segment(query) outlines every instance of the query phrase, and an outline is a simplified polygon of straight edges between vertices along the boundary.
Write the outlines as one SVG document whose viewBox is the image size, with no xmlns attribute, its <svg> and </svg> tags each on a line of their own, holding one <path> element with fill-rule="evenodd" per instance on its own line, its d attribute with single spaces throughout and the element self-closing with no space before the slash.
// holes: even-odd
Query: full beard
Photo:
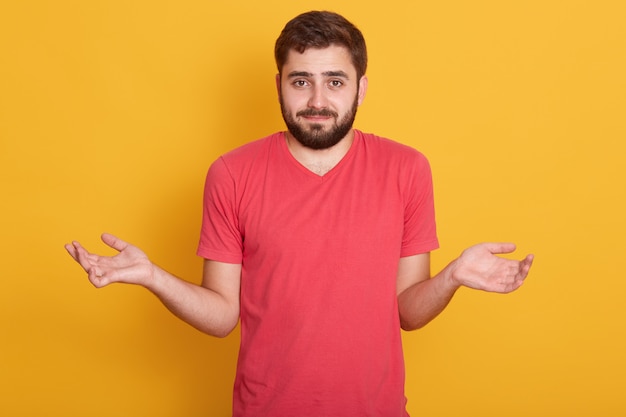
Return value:
<svg viewBox="0 0 626 417">
<path fill-rule="evenodd" d="M 342 140 L 349 132 L 352 128 L 356 116 L 358 105 L 358 100 L 356 96 L 352 108 L 340 119 L 336 112 L 326 109 L 317 110 L 313 109 L 308 109 L 297 112 L 295 117 L 284 108 L 282 97 L 280 101 L 282 115 L 288 130 L 295 139 L 304 146 L 316 150 L 328 149 L 334 146 Z M 298 123 L 296 119 L 299 117 L 307 117 L 312 116 L 334 117 L 335 123 L 326 131 L 323 124 L 314 123 L 308 126 Z"/>
</svg>

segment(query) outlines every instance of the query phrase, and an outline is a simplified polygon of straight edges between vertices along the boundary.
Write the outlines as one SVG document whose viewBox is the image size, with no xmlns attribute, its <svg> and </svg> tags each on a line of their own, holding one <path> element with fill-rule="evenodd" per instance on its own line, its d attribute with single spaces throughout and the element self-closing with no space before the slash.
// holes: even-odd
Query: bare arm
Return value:
<svg viewBox="0 0 626 417">
<path fill-rule="evenodd" d="M 430 278 L 430 257 L 429 253 L 402 258 L 399 265 L 397 284 L 399 312 L 402 328 L 406 330 L 413 330 L 424 326 L 444 310 L 460 286 L 492 292 L 503 293 L 512 292 L 522 285 L 532 264 L 533 255 L 529 255 L 520 261 L 505 259 L 495 255 L 513 252 L 516 245 L 509 243 L 483 243 L 466 249 L 461 256 L 453 261 L 434 277 Z"/>
<path fill-rule="evenodd" d="M 446 277 L 445 271 L 430 279 L 430 252 L 418 255 L 402 258 L 399 264 L 397 285 L 398 297 L 398 303 L 401 325 L 404 330 L 413 330 L 423 327 L 445 309 L 452 298 L 458 287 Z"/>
<path fill-rule="evenodd" d="M 167 308 L 175 315 L 199 330 L 214 336 L 223 337 L 229 334 L 237 324 L 239 317 L 239 297 L 241 265 L 205 260 L 202 284 L 197 285 L 181 279 L 153 264 L 140 249 L 110 234 L 103 234 L 102 241 L 120 253 L 112 257 L 102 256 L 88 252 L 77 242 L 64 246 L 68 252 L 88 274 L 89 281 L 98 288 L 117 282 L 141 285 L 156 295 Z"/>
</svg>

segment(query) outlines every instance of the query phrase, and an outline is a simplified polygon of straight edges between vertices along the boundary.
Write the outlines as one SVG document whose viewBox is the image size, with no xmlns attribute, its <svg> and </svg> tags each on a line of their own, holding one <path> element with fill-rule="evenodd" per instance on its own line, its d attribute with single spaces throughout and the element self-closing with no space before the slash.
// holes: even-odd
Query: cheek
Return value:
<svg viewBox="0 0 626 417">
<path fill-rule="evenodd" d="M 308 99 L 302 94 L 292 93 L 282 94 L 281 100 L 282 104 L 285 109 L 292 110 L 297 110 L 308 107 L 307 106 Z"/>
</svg>

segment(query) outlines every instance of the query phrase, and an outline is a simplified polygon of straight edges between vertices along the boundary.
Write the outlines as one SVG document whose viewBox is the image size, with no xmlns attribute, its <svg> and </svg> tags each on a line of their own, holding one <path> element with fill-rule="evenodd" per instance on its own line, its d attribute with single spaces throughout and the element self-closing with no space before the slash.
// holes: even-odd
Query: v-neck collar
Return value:
<svg viewBox="0 0 626 417">
<path fill-rule="evenodd" d="M 301 163 L 296 159 L 289 149 L 287 142 L 286 132 L 282 132 L 278 135 L 279 145 L 285 155 L 292 165 L 301 172 L 308 177 L 319 181 L 324 182 L 332 178 L 342 171 L 344 167 L 357 151 L 358 146 L 362 139 L 362 135 L 360 131 L 353 129 L 353 140 L 347 152 L 333 168 L 323 175 L 316 174 Z"/>
</svg>

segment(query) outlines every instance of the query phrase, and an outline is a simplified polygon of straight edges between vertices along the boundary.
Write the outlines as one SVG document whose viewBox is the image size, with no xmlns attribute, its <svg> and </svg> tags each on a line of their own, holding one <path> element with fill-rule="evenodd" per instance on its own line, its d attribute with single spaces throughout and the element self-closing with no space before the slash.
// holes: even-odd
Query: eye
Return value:
<svg viewBox="0 0 626 417">
<path fill-rule="evenodd" d="M 297 80 L 296 79 L 293 83 L 294 86 L 300 88 L 306 87 L 308 84 L 309 83 L 305 80 L 301 79 Z"/>
<path fill-rule="evenodd" d="M 329 82 L 329 86 L 333 88 L 338 88 L 344 85 L 343 81 L 339 80 L 332 80 Z"/>
</svg>

